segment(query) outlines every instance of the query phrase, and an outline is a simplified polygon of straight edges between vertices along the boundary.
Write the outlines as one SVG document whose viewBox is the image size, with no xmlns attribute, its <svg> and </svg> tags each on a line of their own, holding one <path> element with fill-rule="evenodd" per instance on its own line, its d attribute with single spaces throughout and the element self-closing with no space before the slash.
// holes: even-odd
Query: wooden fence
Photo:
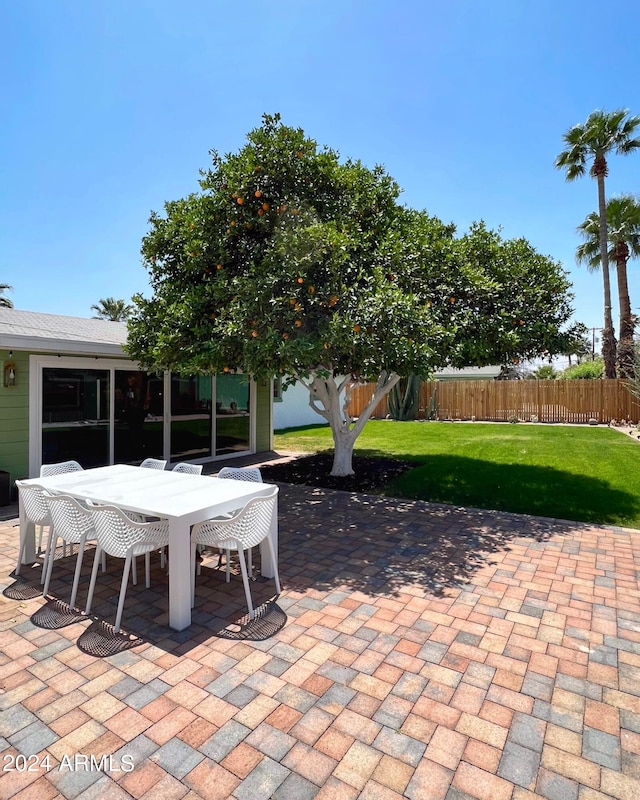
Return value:
<svg viewBox="0 0 640 800">
<path fill-rule="evenodd" d="M 527 380 L 505 381 L 430 381 L 421 383 L 419 418 L 424 418 L 430 405 L 435 406 L 437 418 L 441 420 L 458 419 L 462 420 L 509 421 L 517 418 L 522 421 L 587 423 L 594 418 L 599 423 L 608 423 L 611 419 L 638 422 L 640 418 L 640 401 L 631 394 L 622 380 Z M 354 388 L 350 408 L 353 417 L 360 414 L 373 394 L 373 384 L 366 384 Z M 383 418 L 388 414 L 387 398 L 383 398 L 374 411 L 374 417 Z"/>
</svg>

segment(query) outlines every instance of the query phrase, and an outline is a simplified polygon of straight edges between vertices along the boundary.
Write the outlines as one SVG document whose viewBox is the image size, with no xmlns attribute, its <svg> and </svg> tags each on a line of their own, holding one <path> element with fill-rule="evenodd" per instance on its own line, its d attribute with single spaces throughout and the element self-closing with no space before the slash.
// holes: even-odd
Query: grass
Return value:
<svg viewBox="0 0 640 800">
<path fill-rule="evenodd" d="M 574 426 L 464 423 L 437 423 L 378 421 L 369 421 L 356 444 L 355 455 L 384 456 L 415 462 L 416 467 L 381 489 L 383 494 L 472 507 L 501 510 L 563 519 L 640 528 L 640 442 L 612 429 Z M 275 432 L 274 449 L 298 452 L 318 452 L 332 449 L 333 443 L 328 426 L 310 426 Z"/>
</svg>

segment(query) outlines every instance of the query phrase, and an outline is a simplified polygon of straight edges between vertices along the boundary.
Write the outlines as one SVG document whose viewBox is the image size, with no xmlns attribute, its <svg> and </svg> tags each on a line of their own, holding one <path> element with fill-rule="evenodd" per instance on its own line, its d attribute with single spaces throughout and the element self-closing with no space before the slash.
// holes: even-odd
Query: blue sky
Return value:
<svg viewBox="0 0 640 800">
<path fill-rule="evenodd" d="M 90 0 L 0 0 L 0 89 L 3 98 L 2 145 L 0 152 L 0 281 L 15 287 L 8 295 L 20 309 L 91 317 L 90 305 L 107 296 L 126 298 L 149 287 L 139 252 L 150 212 L 197 189 L 198 170 L 210 164 L 209 150 L 236 151 L 264 113 L 280 112 L 284 123 L 303 128 L 312 138 L 368 165 L 382 163 L 403 188 L 402 202 L 427 210 L 464 231 L 472 221 L 482 219 L 509 237 L 524 236 L 540 251 L 562 262 L 574 283 L 576 318 L 589 326 L 602 325 L 601 275 L 575 266 L 576 227 L 596 206 L 596 183 L 589 178 L 568 184 L 552 164 L 563 146 L 562 133 L 596 109 L 628 108 L 640 116 L 639 50 L 640 6 L 628 2 L 580 0 L 447 0 L 325 0 L 321 2 L 222 2 L 218 0 Z M 640 192 L 640 157 L 611 158 L 607 193 Z M 639 265 L 630 263 L 630 291 L 633 309 L 640 314 Z"/>
</svg>

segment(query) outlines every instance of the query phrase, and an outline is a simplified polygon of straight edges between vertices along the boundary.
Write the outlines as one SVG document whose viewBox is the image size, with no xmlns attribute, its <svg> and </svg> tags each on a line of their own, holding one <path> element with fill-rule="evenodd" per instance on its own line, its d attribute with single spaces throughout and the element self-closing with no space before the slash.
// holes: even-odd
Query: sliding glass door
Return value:
<svg viewBox="0 0 640 800">
<path fill-rule="evenodd" d="M 163 458 L 163 379 L 143 372 L 132 370 L 114 370 L 115 391 L 114 396 L 114 462 L 136 464 L 148 457 Z"/>
<path fill-rule="evenodd" d="M 216 422 L 215 455 L 218 456 L 246 452 L 251 449 L 251 420 L 250 391 L 251 383 L 248 375 L 238 374 L 228 375 L 224 374 L 216 376 Z"/>
<path fill-rule="evenodd" d="M 170 439 L 171 461 L 210 457 L 212 450 L 212 376 L 182 376 L 172 373 L 171 380 L 171 435 Z"/>
<path fill-rule="evenodd" d="M 30 366 L 34 389 L 30 409 L 30 470 L 36 475 L 41 464 L 73 459 L 86 468 L 115 463 L 139 464 L 146 457 L 164 458 L 172 462 L 227 457 L 251 452 L 253 447 L 252 384 L 250 377 L 244 374 L 226 374 L 211 376 L 156 375 L 129 368 L 130 363 L 123 360 L 34 355 Z"/>
<path fill-rule="evenodd" d="M 78 461 L 86 468 L 110 464 L 110 370 L 46 368 L 42 372 L 42 464 L 74 459 Z"/>
</svg>

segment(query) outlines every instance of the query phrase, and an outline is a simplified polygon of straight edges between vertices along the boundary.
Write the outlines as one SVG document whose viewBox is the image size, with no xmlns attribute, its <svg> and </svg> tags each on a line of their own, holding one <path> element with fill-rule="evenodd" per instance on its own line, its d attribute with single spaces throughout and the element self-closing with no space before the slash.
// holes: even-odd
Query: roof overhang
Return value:
<svg viewBox="0 0 640 800">
<path fill-rule="evenodd" d="M 84 340 L 75 341 L 67 339 L 58 339 L 35 336 L 27 336 L 14 334 L 0 336 L 0 345 L 3 349 L 12 350 L 24 350 L 33 352 L 52 353 L 70 355 L 84 355 L 118 357 L 131 360 L 129 356 L 124 352 L 122 345 L 110 343 L 92 342 Z"/>
</svg>

